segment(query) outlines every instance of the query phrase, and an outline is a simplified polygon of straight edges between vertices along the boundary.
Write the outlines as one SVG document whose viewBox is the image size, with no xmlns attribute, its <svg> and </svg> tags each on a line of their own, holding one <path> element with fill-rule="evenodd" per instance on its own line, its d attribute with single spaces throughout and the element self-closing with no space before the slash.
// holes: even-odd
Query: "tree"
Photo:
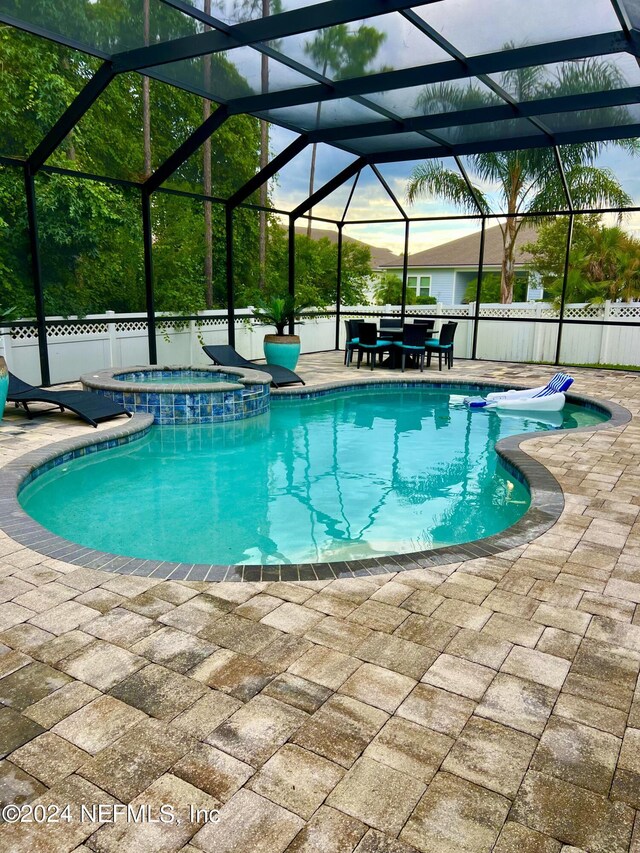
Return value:
<svg viewBox="0 0 640 853">
<path fill-rule="evenodd" d="M 333 304 L 336 300 L 337 266 L 337 245 L 326 236 L 316 240 L 310 239 L 304 234 L 295 234 L 296 276 L 296 297 L 304 303 L 319 306 Z M 342 252 L 342 304 L 366 304 L 366 291 L 371 273 L 370 250 L 368 246 L 356 242 L 344 241 Z M 286 229 L 273 219 L 268 230 L 269 238 L 267 272 L 268 296 L 283 296 L 288 290 L 288 237 Z M 252 305 L 259 296 L 254 289 L 253 296 L 249 295 L 249 301 Z"/>
<path fill-rule="evenodd" d="M 480 185 L 489 183 L 497 184 L 501 198 L 501 208 L 509 215 L 500 226 L 503 242 L 500 299 L 502 303 L 512 303 L 515 280 L 515 250 L 517 237 L 524 220 L 520 214 L 542 212 L 567 206 L 553 151 L 547 148 L 525 150 L 469 154 L 471 177 L 476 180 L 473 195 L 461 173 L 449 169 L 435 161 L 420 164 L 413 171 L 408 185 L 407 197 L 410 204 L 423 195 L 439 196 L 462 209 L 477 212 L 478 204 L 484 213 L 490 211 L 489 199 Z M 563 63 L 550 80 L 546 68 L 537 66 L 505 72 L 500 83 L 519 101 L 572 94 L 576 92 L 620 88 L 625 83 L 616 67 L 599 59 L 589 59 L 579 64 Z M 631 205 L 631 199 L 609 170 L 595 167 L 594 163 L 599 153 L 608 145 L 616 145 L 635 155 L 640 153 L 640 141 L 633 139 L 568 145 L 563 147 L 563 161 L 566 179 L 576 206 L 597 207 L 604 204 L 621 207 Z M 473 84 L 462 90 L 453 83 L 427 87 L 418 98 L 416 105 L 426 114 L 484 106 L 490 103 L 484 90 Z M 590 111 L 581 115 L 597 127 L 625 123 L 624 109 L 616 107 Z M 519 118 L 496 123 L 494 132 L 509 137 L 511 127 L 516 131 Z M 461 127 L 459 131 L 462 140 L 467 129 Z M 568 124 L 575 114 L 569 113 Z"/>
<path fill-rule="evenodd" d="M 640 296 L 640 242 L 618 226 L 605 227 L 597 214 L 575 218 L 565 296 L 566 302 L 581 302 L 596 303 L 608 300 L 629 301 Z M 539 228 L 536 241 L 523 247 L 532 257 L 531 268 L 539 272 L 544 286 L 557 305 L 560 301 L 563 287 L 568 222 L 566 217 L 562 217 Z"/>
<path fill-rule="evenodd" d="M 402 278 L 391 272 L 385 272 L 380 277 L 374 288 L 376 305 L 400 305 L 402 302 Z M 416 291 L 412 288 L 407 288 L 406 295 L 406 305 L 429 305 L 437 303 L 436 297 L 428 295 L 416 296 Z"/>
<path fill-rule="evenodd" d="M 480 301 L 486 303 L 496 303 L 500 302 L 501 289 L 501 274 L 496 272 L 485 272 L 482 277 Z M 519 302 L 525 301 L 527 296 L 528 280 L 529 276 L 527 274 L 517 273 L 514 279 L 514 301 Z M 476 301 L 477 291 L 477 277 L 470 281 L 466 288 L 462 300 L 463 304 L 468 304 Z"/>
<path fill-rule="evenodd" d="M 386 38 L 386 34 L 381 32 L 370 26 L 362 25 L 354 32 L 350 32 L 345 23 L 320 30 L 312 41 L 305 43 L 305 51 L 317 67 L 322 67 L 321 73 L 324 78 L 329 71 L 333 79 L 345 79 L 375 72 L 369 66 L 376 56 L 380 47 Z M 317 142 L 312 144 L 309 184 L 309 198 L 314 191 L 317 149 Z M 315 127 L 319 127 L 322 108 L 322 100 L 317 103 Z M 308 213 L 307 237 L 311 238 L 312 222 L 312 209 Z"/>
<path fill-rule="evenodd" d="M 55 315 L 100 313 L 105 310 L 140 311 L 145 308 L 140 191 L 79 178 L 40 173 L 35 178 L 46 311 Z M 51 157 L 47 164 L 85 172 L 139 181 L 147 175 L 151 163 L 162 163 L 203 121 L 203 98 L 153 79 L 149 86 L 149 104 L 145 107 L 144 78 L 134 73 L 118 75 Z M 98 60 L 9 27 L 0 28 L 0 53 L 4 67 L 0 79 L 0 101 L 3 105 L 3 129 L 0 154 L 27 157 L 100 65 Z M 222 205 L 212 203 L 211 228 L 204 228 L 204 201 L 154 193 L 152 197 L 154 267 L 157 310 L 192 313 L 206 306 L 205 235 L 213 236 L 212 302 L 216 307 L 226 304 L 224 216 Z M 22 168 L 0 167 L 0 311 L 15 305 L 18 316 L 29 317 L 35 313 Z M 258 119 L 242 115 L 225 122 L 211 140 L 210 155 L 213 194 L 226 197 L 258 170 L 260 138 Z M 250 278 L 257 265 L 257 253 L 253 248 L 258 222 L 240 217 L 236 255 L 239 276 Z M 204 164 L 201 152 L 197 152 L 169 179 L 172 187 L 202 194 Z M 224 55 L 211 56 L 212 77 L 238 95 L 249 94 L 249 85 Z M 107 13 L 107 3 L 91 4 L 91 13 L 100 17 L 100 38 L 117 46 L 122 33 Z M 148 41 L 157 41 L 158 18 L 176 11 L 154 2 Z M 50 14 L 71 15 L 70 3 L 60 0 Z M 141 1 L 134 16 L 141 33 L 145 7 Z"/>
</svg>

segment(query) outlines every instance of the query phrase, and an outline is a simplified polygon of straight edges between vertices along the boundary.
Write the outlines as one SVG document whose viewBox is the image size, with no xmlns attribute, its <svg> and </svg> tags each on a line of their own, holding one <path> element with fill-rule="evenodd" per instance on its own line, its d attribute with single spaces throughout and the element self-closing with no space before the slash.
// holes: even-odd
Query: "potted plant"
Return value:
<svg viewBox="0 0 640 853">
<path fill-rule="evenodd" d="M 0 420 L 2 420 L 4 410 L 8 391 L 9 381 L 8 371 L 2 347 L 2 344 L 0 340 Z M 3 320 L 9 320 L 15 308 L 11 308 L 0 312 L 0 328 Z"/>
<path fill-rule="evenodd" d="M 300 339 L 298 335 L 285 333 L 285 329 L 291 322 L 299 319 L 303 311 L 310 307 L 308 303 L 296 302 L 295 297 L 289 294 L 284 297 L 273 297 L 267 301 L 261 302 L 254 310 L 254 315 L 260 319 L 262 325 L 273 325 L 276 329 L 276 334 L 267 334 L 264 338 L 264 352 L 267 363 L 283 366 L 291 370 L 295 369 L 300 352 Z"/>
</svg>

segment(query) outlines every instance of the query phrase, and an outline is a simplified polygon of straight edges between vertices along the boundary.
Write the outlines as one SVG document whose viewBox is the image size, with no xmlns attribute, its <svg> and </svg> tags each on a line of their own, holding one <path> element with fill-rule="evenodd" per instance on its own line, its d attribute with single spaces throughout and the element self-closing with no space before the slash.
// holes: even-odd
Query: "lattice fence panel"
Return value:
<svg viewBox="0 0 640 853">
<path fill-rule="evenodd" d="M 115 330 L 116 328 L 116 332 L 133 332 L 142 331 L 146 332 L 147 328 L 147 324 L 146 321 L 126 321 L 124 322 L 116 323 Z"/>
<path fill-rule="evenodd" d="M 104 323 L 80 323 L 71 325 L 56 325 L 47 327 L 47 338 L 58 338 L 71 337 L 81 335 L 95 335 L 108 333 L 108 324 Z"/>
<path fill-rule="evenodd" d="M 34 327 L 11 327 L 10 336 L 12 340 L 29 340 L 38 338 L 38 334 L 37 327 L 33 326 Z"/>
<path fill-rule="evenodd" d="M 610 316 L 619 319 L 631 319 L 636 320 L 640 319 L 640 303 L 617 303 L 610 306 Z"/>
</svg>

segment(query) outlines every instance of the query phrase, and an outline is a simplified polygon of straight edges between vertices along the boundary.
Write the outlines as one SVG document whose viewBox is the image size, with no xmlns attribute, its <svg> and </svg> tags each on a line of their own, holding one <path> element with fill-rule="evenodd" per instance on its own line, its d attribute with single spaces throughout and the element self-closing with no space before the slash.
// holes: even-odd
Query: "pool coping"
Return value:
<svg viewBox="0 0 640 853">
<path fill-rule="evenodd" d="M 173 394 L 190 393 L 194 394 L 207 393 L 219 393 L 236 390 L 248 385 L 271 385 L 271 376 L 257 369 L 208 365 L 199 367 L 180 365 L 159 365 L 139 365 L 104 369 L 81 375 L 79 380 L 85 388 L 103 391 L 137 393 L 169 393 Z M 170 382 L 154 384 L 118 379 L 118 375 L 126 373 L 146 373 L 182 370 L 236 376 L 238 381 L 213 383 L 190 383 Z"/>
<path fill-rule="evenodd" d="M 42 526 L 23 510 L 18 500 L 20 490 L 36 471 L 55 460 L 85 455 L 86 449 L 96 452 L 130 442 L 147 434 L 153 422 L 152 415 L 135 414 L 131 419 L 107 429 L 66 439 L 23 455 L 5 465 L 0 486 L 0 530 L 22 545 L 45 556 L 76 566 L 129 575 L 166 579 L 214 582 L 328 580 L 347 577 L 359 577 L 426 568 L 492 556 L 530 542 L 545 532 L 559 519 L 564 507 L 564 494 L 557 480 L 545 466 L 519 447 L 525 441 L 559 435 L 555 430 L 533 433 L 521 433 L 501 439 L 495 445 L 500 460 L 511 474 L 527 484 L 531 494 L 530 508 L 515 524 L 491 536 L 461 544 L 390 556 L 351 561 L 305 564 L 239 565 L 196 564 L 132 558 L 85 547 L 56 535 Z M 396 386 L 407 387 L 425 386 L 452 389 L 459 387 L 471 390 L 521 388 L 528 386 L 487 380 L 403 377 L 379 379 L 375 377 L 337 380 L 310 387 L 272 391 L 273 399 L 308 399 L 355 388 Z M 563 435 L 613 429 L 626 425 L 633 417 L 628 410 L 617 403 L 575 394 L 567 394 L 568 401 L 607 413 L 611 417 L 603 423 L 561 431 Z"/>
</svg>

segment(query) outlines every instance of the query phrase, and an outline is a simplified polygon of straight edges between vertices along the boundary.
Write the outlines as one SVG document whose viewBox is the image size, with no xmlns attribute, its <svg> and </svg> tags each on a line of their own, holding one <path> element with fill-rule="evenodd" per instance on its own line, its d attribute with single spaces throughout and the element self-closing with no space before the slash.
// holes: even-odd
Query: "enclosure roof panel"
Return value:
<svg viewBox="0 0 640 853">
<path fill-rule="evenodd" d="M 532 0 L 528 3 L 517 0 L 443 0 L 431 7 L 416 6 L 415 11 L 419 17 L 450 42 L 463 54 L 470 57 L 491 51 L 498 51 L 525 44 L 536 45 L 582 36 L 588 36 L 616 29 L 620 24 L 610 0 L 581 0 L 577 5 L 576 0 Z"/>
<path fill-rule="evenodd" d="M 600 140 L 636 136 L 640 122 L 637 93 L 640 86 L 640 0 L 581 0 L 578 15 L 575 0 L 353 0 L 267 0 L 210 0 L 139 0 L 0 0 L 1 21 L 105 59 L 102 83 L 87 87 L 86 103 L 101 96 L 110 79 L 126 71 L 139 71 L 226 106 L 229 115 L 247 113 L 361 155 L 371 162 L 405 156 L 409 151 L 427 157 Z M 74 103 L 42 150 L 50 151 L 89 107 Z"/>
</svg>

